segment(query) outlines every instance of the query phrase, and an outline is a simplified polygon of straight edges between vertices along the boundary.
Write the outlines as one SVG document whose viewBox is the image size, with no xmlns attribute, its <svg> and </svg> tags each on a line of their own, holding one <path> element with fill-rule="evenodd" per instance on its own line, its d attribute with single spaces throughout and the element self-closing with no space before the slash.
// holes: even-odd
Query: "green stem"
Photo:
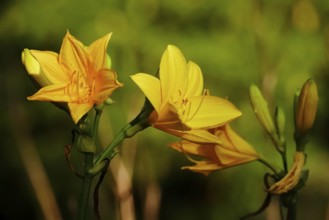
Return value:
<svg viewBox="0 0 329 220">
<path fill-rule="evenodd" d="M 87 218 L 88 203 L 90 194 L 91 186 L 93 178 L 93 177 L 94 176 L 89 174 L 89 170 L 93 168 L 94 153 L 88 152 L 83 152 L 84 154 L 84 160 L 83 167 L 84 165 L 83 174 L 83 179 L 79 203 L 78 220 L 86 220 Z M 95 144 L 97 137 L 98 129 L 100 118 L 102 113 L 102 109 L 95 108 L 96 113 L 95 116 L 93 124 L 90 132 L 91 134 L 92 139 Z"/>
<path fill-rule="evenodd" d="M 297 207 L 296 203 L 291 204 L 288 208 L 287 213 L 287 220 L 296 220 L 297 218 L 297 214 L 296 216 L 297 212 Z"/>
<path fill-rule="evenodd" d="M 258 161 L 265 165 L 266 166 L 273 171 L 273 172 L 277 177 L 278 175 L 278 173 L 272 164 L 266 159 L 262 157 L 261 157 L 257 159 L 259 160 Z"/>
<path fill-rule="evenodd" d="M 286 216 L 286 220 L 296 220 L 297 218 L 297 198 L 298 192 L 294 190 L 291 191 L 287 193 L 289 194 L 286 194 L 286 197 L 284 201 L 281 201 L 280 206 L 285 207 L 287 210 Z"/>
<path fill-rule="evenodd" d="M 92 128 L 91 134 L 94 141 L 96 141 L 97 137 L 98 129 L 99 124 L 101 115 L 102 114 L 102 110 L 100 110 L 96 108 L 95 109 L 96 111 L 94 121 Z"/>
<path fill-rule="evenodd" d="M 121 141 L 127 137 L 126 134 L 126 130 L 130 128 L 131 126 L 132 125 L 128 124 L 124 127 L 123 127 L 119 133 L 114 139 L 111 143 L 100 155 L 95 161 L 94 164 L 97 164 L 111 155 L 113 150 L 114 150 L 114 146 L 115 148 Z"/>
<path fill-rule="evenodd" d="M 133 120 L 121 129 L 121 130 L 111 143 L 99 156 L 94 162 L 95 166 L 99 165 L 104 159 L 108 159 L 112 157 L 114 153 L 114 148 L 122 141 L 127 138 L 131 138 L 132 136 L 148 127 L 149 127 L 148 118 L 148 114 L 143 114 L 143 112 L 139 115 Z"/>
<path fill-rule="evenodd" d="M 286 151 L 285 151 L 281 153 L 280 152 L 282 160 L 285 173 L 289 172 L 288 171 L 288 166 L 287 162 Z"/>
<path fill-rule="evenodd" d="M 80 197 L 79 203 L 78 220 L 86 220 L 87 218 L 88 203 L 89 199 L 90 192 L 93 176 L 89 175 L 88 172 L 92 167 L 93 165 L 93 160 L 94 154 L 92 153 L 84 153 L 85 158 L 84 159 L 84 175 L 83 180 Z"/>
<path fill-rule="evenodd" d="M 283 220 L 284 220 L 284 216 L 283 209 L 284 209 L 282 205 L 281 204 L 280 202 L 279 209 L 280 219 Z"/>
</svg>

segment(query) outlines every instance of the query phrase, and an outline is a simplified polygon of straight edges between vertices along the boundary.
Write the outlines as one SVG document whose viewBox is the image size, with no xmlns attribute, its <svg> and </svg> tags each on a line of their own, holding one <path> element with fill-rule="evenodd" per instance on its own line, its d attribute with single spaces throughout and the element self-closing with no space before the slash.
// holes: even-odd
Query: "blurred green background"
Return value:
<svg viewBox="0 0 329 220">
<path fill-rule="evenodd" d="M 36 91 L 27 76 L 20 57 L 23 48 L 59 51 L 62 39 L 67 30 L 87 45 L 108 32 L 113 32 L 108 51 L 112 59 L 113 67 L 124 87 L 116 91 L 112 97 L 116 102 L 103 113 L 100 129 L 100 146 L 106 146 L 121 127 L 138 113 L 143 103 L 143 95 L 130 79 L 130 75 L 138 72 L 155 73 L 166 45 L 173 44 L 180 48 L 188 60 L 192 60 L 200 65 L 205 77 L 205 87 L 210 89 L 212 94 L 229 98 L 243 112 L 243 116 L 231 125 L 262 154 L 266 155 L 275 164 L 280 165 L 279 157 L 254 116 L 249 102 L 248 91 L 251 83 L 257 84 L 263 91 L 273 110 L 276 105 L 281 105 L 286 112 L 289 165 L 294 151 L 293 135 L 292 102 L 294 93 L 309 77 L 313 77 L 318 84 L 320 100 L 318 113 L 312 137 L 307 149 L 308 156 L 306 168 L 310 169 L 310 176 L 306 186 L 299 195 L 298 210 L 299 219 L 329 219 L 329 173 L 328 116 L 325 112 L 328 106 L 329 64 L 329 1 L 325 0 L 267 0 L 219 0 L 113 0 L 77 1 L 5 0 L 0 2 L 0 84 L 1 98 L 0 196 L 0 220 L 25 219 L 74 219 L 77 211 L 77 202 L 81 181 L 71 172 L 64 158 L 64 146 L 70 143 L 73 123 L 65 113 L 48 103 L 28 102 L 25 98 Z M 108 174 L 101 188 L 100 207 L 103 219 L 143 219 L 147 220 L 168 219 L 192 220 L 235 219 L 257 209 L 265 197 L 263 176 L 268 170 L 257 162 L 212 173 L 208 177 L 180 169 L 180 167 L 191 163 L 184 156 L 169 148 L 168 144 L 178 139 L 150 128 L 125 142 L 121 148 L 121 156 L 114 159 L 111 165 L 112 172 Z M 251 219 L 278 219 L 276 199 L 263 214 Z M 81 156 L 73 150 L 72 160 L 77 169 L 81 169 Z"/>
</svg>

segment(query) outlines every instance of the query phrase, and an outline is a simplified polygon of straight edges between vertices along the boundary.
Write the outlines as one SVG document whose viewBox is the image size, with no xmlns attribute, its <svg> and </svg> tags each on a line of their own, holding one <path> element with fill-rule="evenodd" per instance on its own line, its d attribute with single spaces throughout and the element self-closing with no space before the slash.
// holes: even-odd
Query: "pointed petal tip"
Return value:
<svg viewBox="0 0 329 220">
<path fill-rule="evenodd" d="M 113 33 L 114 32 L 110 32 L 105 35 L 108 36 L 108 38 L 112 38 L 111 37 Z"/>
<path fill-rule="evenodd" d="M 176 52 L 182 53 L 180 49 L 176 46 L 174 45 L 169 45 L 171 44 L 167 45 L 167 46 L 166 50 L 170 52 L 175 52 L 178 53 Z"/>
</svg>

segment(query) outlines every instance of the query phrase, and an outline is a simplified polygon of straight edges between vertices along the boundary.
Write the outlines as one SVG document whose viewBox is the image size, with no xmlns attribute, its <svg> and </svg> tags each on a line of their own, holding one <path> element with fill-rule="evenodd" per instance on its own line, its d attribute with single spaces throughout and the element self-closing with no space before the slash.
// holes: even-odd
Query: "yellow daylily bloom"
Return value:
<svg viewBox="0 0 329 220">
<path fill-rule="evenodd" d="M 301 177 L 302 171 L 302 169 L 305 163 L 305 154 L 302 152 L 300 152 L 296 151 L 294 157 L 294 163 L 292 167 L 286 175 L 279 181 L 274 184 L 270 187 L 269 191 L 274 194 L 280 194 L 285 193 L 294 188 L 298 183 Z"/>
<path fill-rule="evenodd" d="M 89 47 L 85 46 L 68 32 L 63 40 L 59 54 L 49 51 L 42 51 L 25 49 L 22 54 L 22 61 L 30 77 L 34 79 L 41 88 L 38 92 L 27 98 L 30 100 L 34 100 L 54 102 L 62 102 L 67 103 L 72 119 L 76 123 L 95 105 L 103 103 L 112 93 L 115 89 L 123 85 L 118 82 L 116 73 L 110 69 L 110 64 L 106 49 L 112 33 L 106 35 L 92 43 Z"/>
<path fill-rule="evenodd" d="M 190 61 L 187 63 L 181 51 L 173 45 L 169 45 L 164 52 L 161 59 L 159 73 L 159 78 L 145 73 L 139 73 L 131 76 L 132 80 L 137 84 L 154 107 L 154 111 L 150 115 L 149 120 L 151 125 L 156 128 L 175 135 L 188 139 L 192 138 L 195 141 L 203 142 L 208 138 L 203 137 L 202 133 L 209 136 L 206 131 L 200 131 L 223 125 L 240 116 L 241 112 L 228 100 L 213 96 L 208 95 L 204 95 L 203 84 L 203 78 L 202 73 L 198 65 Z"/>
<path fill-rule="evenodd" d="M 212 128 L 210 132 L 214 134 L 217 137 L 220 144 L 199 144 L 184 140 L 174 143 L 170 146 L 174 149 L 187 155 L 190 160 L 196 164 L 192 166 L 186 166 L 182 169 L 187 169 L 196 172 L 202 173 L 206 175 L 213 171 L 238 165 L 256 160 L 260 157 L 259 156 L 252 146 L 242 138 L 231 128 L 229 124 L 226 125 L 213 129 Z M 196 156 L 201 158 L 201 160 L 192 159 L 189 155 Z"/>
</svg>

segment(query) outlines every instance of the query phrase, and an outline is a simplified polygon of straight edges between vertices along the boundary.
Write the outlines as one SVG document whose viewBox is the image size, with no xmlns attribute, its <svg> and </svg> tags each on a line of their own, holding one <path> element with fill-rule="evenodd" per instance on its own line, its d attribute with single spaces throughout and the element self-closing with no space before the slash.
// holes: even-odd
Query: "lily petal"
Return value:
<svg viewBox="0 0 329 220">
<path fill-rule="evenodd" d="M 55 84 L 57 85 L 52 85 L 45 87 L 41 88 L 38 92 L 31 96 L 27 97 L 28 100 L 51 101 L 49 102 L 70 102 L 72 101 L 69 95 L 65 93 L 66 87 L 67 89 L 67 84 Z"/>
<path fill-rule="evenodd" d="M 160 84 L 160 80 L 157 78 L 151 75 L 143 73 L 138 73 L 131 76 L 130 76 L 133 81 L 135 82 L 145 95 L 151 103 L 156 111 L 159 113 L 160 111 L 161 99 Z"/>
<path fill-rule="evenodd" d="M 68 103 L 68 106 L 70 110 L 71 116 L 74 122 L 76 123 L 90 110 L 93 106 L 93 104 L 89 102 L 85 103 L 79 103 L 81 104 L 75 103 Z"/>
<path fill-rule="evenodd" d="M 112 33 L 109 33 L 94 42 L 88 47 L 88 51 L 90 55 L 90 57 L 92 57 L 95 70 L 99 70 L 105 68 L 107 68 L 107 53 L 106 53 L 109 40 L 110 40 Z"/>
<path fill-rule="evenodd" d="M 242 153 L 230 150 L 217 145 L 214 149 L 217 155 L 218 160 L 225 166 L 229 167 L 252 161 L 257 159 L 257 157 L 252 155 Z"/>
<path fill-rule="evenodd" d="M 67 82 L 69 79 L 69 75 L 63 71 L 61 67 L 58 62 L 58 54 L 54 52 L 50 51 L 46 51 L 30 50 L 31 53 L 39 63 L 43 72 L 43 75 L 47 78 L 49 82 L 48 85 L 54 84 L 58 84 Z"/>
<path fill-rule="evenodd" d="M 179 137 L 185 140 L 186 140 L 197 143 L 210 144 L 219 144 L 223 143 L 217 137 L 206 130 L 192 130 L 186 131 L 170 129 L 162 128 L 161 130 L 165 131 L 166 132 Z"/>
<path fill-rule="evenodd" d="M 197 96 L 189 98 L 190 105 L 186 111 L 187 116 L 185 121 L 182 122 L 192 129 L 207 129 L 220 126 L 227 123 L 240 116 L 241 116 L 241 112 L 230 102 L 228 100 L 213 96 Z"/>
<path fill-rule="evenodd" d="M 88 71 L 87 67 L 89 67 L 88 63 L 88 59 L 86 46 L 84 46 L 81 42 L 76 39 L 75 39 L 68 31 L 63 40 L 59 55 L 59 62 L 66 67 L 68 71 L 73 73 L 75 72 L 79 72 L 85 75 Z"/>
<path fill-rule="evenodd" d="M 215 163 L 211 161 L 199 161 L 193 166 L 186 166 L 182 167 L 182 169 L 186 169 L 190 170 L 194 172 L 201 173 L 205 175 L 209 175 L 210 172 L 218 170 L 224 168 L 224 167 L 219 164 Z"/>
<path fill-rule="evenodd" d="M 114 90 L 118 88 L 123 86 L 124 85 L 117 80 L 117 76 L 115 72 L 109 69 L 102 69 L 95 79 L 94 97 L 93 98 L 96 104 L 99 104 L 103 102 L 112 94 Z"/>
<path fill-rule="evenodd" d="M 202 95 L 203 89 L 203 78 L 201 70 L 199 66 L 193 62 L 189 61 L 191 62 L 188 62 L 188 86 L 185 95 L 185 97 L 190 97 Z"/>
<path fill-rule="evenodd" d="M 252 155 L 256 157 L 258 155 L 254 148 L 246 141 L 233 130 L 230 125 L 226 125 L 225 128 L 226 134 L 225 132 L 226 137 L 224 138 L 223 138 L 220 136 L 221 141 L 223 142 L 222 145 L 224 149 L 226 145 L 231 145 L 234 150 L 238 152 L 242 153 L 246 155 Z M 230 142 L 231 144 L 227 143 Z"/>
<path fill-rule="evenodd" d="M 200 144 L 189 142 L 191 141 L 181 140 L 183 141 L 176 142 L 170 145 L 172 148 L 180 152 L 193 155 L 199 156 L 205 158 L 212 159 L 216 159 L 214 156 L 215 154 L 213 146 L 208 146 Z"/>
<path fill-rule="evenodd" d="M 180 50 L 176 47 L 172 45 L 168 45 L 167 49 L 165 51 L 162 56 L 160 64 L 160 71 L 159 76 L 161 81 L 161 85 L 162 103 L 166 103 L 169 101 L 177 101 L 185 93 L 187 86 L 187 66 L 185 58 Z"/>
</svg>

